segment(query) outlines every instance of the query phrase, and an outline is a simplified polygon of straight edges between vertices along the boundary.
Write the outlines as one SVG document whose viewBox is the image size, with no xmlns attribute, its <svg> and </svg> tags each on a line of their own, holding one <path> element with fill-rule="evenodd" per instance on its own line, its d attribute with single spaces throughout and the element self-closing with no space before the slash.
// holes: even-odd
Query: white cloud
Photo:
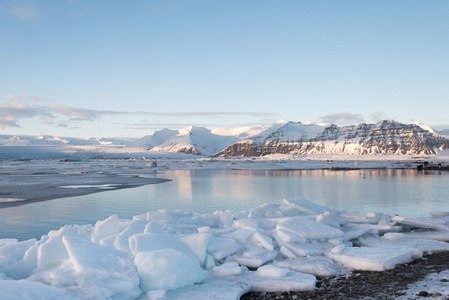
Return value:
<svg viewBox="0 0 449 300">
<path fill-rule="evenodd" d="M 53 103 L 42 105 L 32 105 L 21 103 L 17 103 L 26 100 L 42 100 L 47 99 L 44 97 L 25 95 L 7 95 L 3 98 L 16 103 L 0 105 L 0 127 L 20 127 L 19 121 L 36 117 L 40 119 L 40 124 L 51 126 L 68 127 L 67 123 L 78 123 L 86 121 L 96 121 L 104 116 L 129 115 L 147 115 L 163 117 L 176 117 L 180 118 L 187 117 L 205 117 L 236 116 L 242 115 L 249 116 L 268 116 L 272 113 L 254 112 L 164 112 L 160 113 L 156 112 L 134 111 L 135 112 L 118 111 L 89 109 L 73 107 L 63 104 Z M 164 126 L 170 126 L 183 127 L 192 125 L 192 123 L 183 123 L 167 123 L 163 124 L 159 123 L 125 124 L 120 124 L 124 126 L 136 128 L 150 128 Z M 197 126 L 215 126 L 210 124 L 204 124 L 196 123 Z"/>
<path fill-rule="evenodd" d="M 51 112 L 47 108 L 43 107 L 31 106 L 24 104 L 4 104 L 0 106 L 0 128 L 11 127 L 20 127 L 18 123 L 20 120 L 34 117 L 39 116 L 43 116 L 52 117 Z"/>
<path fill-rule="evenodd" d="M 114 97 L 110 94 L 106 93 L 99 93 L 95 95 L 95 97 L 104 98 L 110 98 Z"/>
<path fill-rule="evenodd" d="M 365 122 L 363 116 L 359 114 L 356 114 L 348 112 L 344 112 L 340 113 L 330 114 L 320 117 L 320 120 L 325 123 L 342 124 L 342 125 L 347 124 L 352 124 L 356 123 L 357 124 Z"/>
<path fill-rule="evenodd" d="M 8 101 L 18 101 L 35 100 L 40 101 L 44 100 L 47 100 L 48 98 L 40 96 L 26 95 L 11 95 L 9 94 L 4 96 L 4 99 Z"/>
<path fill-rule="evenodd" d="M 385 112 L 381 111 L 377 112 L 373 112 L 371 115 L 371 118 L 376 122 L 378 122 L 383 120 L 392 119 L 392 118 L 388 116 Z"/>
<path fill-rule="evenodd" d="M 101 117 L 104 115 L 110 115 L 127 114 L 124 112 L 111 111 L 103 110 L 87 109 L 71 107 L 66 105 L 61 104 L 52 103 L 48 106 L 54 112 L 71 118 L 71 120 L 80 121 L 92 121 Z"/>
</svg>

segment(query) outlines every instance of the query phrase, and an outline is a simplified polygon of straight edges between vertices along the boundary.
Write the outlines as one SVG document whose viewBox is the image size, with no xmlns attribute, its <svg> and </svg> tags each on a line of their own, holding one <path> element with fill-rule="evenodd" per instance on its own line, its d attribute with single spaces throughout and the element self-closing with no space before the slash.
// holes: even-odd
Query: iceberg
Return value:
<svg viewBox="0 0 449 300">
<path fill-rule="evenodd" d="M 239 212 L 229 211 L 200 215 L 192 212 L 163 210 L 150 212 L 128 219 L 120 219 L 117 215 L 113 215 L 92 225 L 66 225 L 41 237 L 20 242 L 15 239 L 0 239 L 0 290 L 8 299 L 238 299 L 248 291 L 261 292 L 311 291 L 315 289 L 317 277 L 329 277 L 347 275 L 356 270 L 375 271 L 389 270 L 400 264 L 405 264 L 428 254 L 449 250 L 448 239 L 449 219 L 441 213 L 430 219 L 412 219 L 378 213 L 342 212 L 328 209 L 306 200 L 285 200 L 281 205 L 264 204 L 253 209 Z M 418 232 L 410 232 L 414 228 L 419 228 Z"/>
</svg>

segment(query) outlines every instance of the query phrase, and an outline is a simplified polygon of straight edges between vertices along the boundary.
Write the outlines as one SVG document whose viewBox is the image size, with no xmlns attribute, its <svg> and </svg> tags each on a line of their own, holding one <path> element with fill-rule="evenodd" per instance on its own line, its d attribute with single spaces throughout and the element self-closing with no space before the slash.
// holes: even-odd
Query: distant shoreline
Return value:
<svg viewBox="0 0 449 300">
<path fill-rule="evenodd" d="M 28 163 L 10 163 L 0 165 L 0 209 L 4 208 L 21 206 L 33 203 L 63 198 L 87 195 L 100 192 L 139 187 L 144 185 L 162 183 L 171 180 L 157 177 L 157 172 L 149 168 L 145 169 L 134 169 L 127 166 L 119 166 L 106 163 L 85 162 L 71 163 L 48 161 Z"/>
<path fill-rule="evenodd" d="M 109 189 L 105 189 L 96 187 L 80 188 L 59 188 L 58 186 L 54 186 L 50 187 L 56 193 L 45 193 L 45 196 L 40 196 L 35 198 L 31 198 L 22 200 L 7 202 L 0 202 L 0 209 L 19 206 L 26 205 L 34 203 L 71 197 L 81 196 L 108 191 L 111 191 L 125 189 L 139 187 L 144 185 L 161 183 L 171 181 L 167 179 L 146 179 L 145 182 L 136 183 L 130 184 L 122 184 L 118 185 L 113 188 Z M 21 193 L 16 193 L 18 194 L 14 194 L 14 198 L 21 199 Z M 107 185 L 112 184 L 109 182 L 105 182 L 101 185 Z M 0 194 L 0 199 L 4 198 L 1 191 Z"/>
</svg>

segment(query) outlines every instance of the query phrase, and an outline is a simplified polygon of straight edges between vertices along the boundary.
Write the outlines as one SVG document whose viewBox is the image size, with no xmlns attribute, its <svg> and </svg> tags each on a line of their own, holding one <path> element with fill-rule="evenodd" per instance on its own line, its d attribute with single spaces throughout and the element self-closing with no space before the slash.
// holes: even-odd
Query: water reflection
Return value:
<svg viewBox="0 0 449 300">
<path fill-rule="evenodd" d="M 285 198 L 304 198 L 335 209 L 352 211 L 396 213 L 408 217 L 428 216 L 429 211 L 449 211 L 446 201 L 449 194 L 448 173 L 439 171 L 419 172 L 415 170 L 404 170 L 383 169 L 379 170 L 299 170 L 277 171 L 219 170 L 199 170 L 165 171 L 154 174 L 155 177 L 169 179 L 173 181 L 130 189 L 110 191 L 78 197 L 60 199 L 4 209 L 0 209 L 0 238 L 11 237 L 27 238 L 38 237 L 52 229 L 57 229 L 65 224 L 92 224 L 113 214 L 117 214 L 122 218 L 127 218 L 153 210 L 162 209 L 183 209 L 203 213 L 212 213 L 216 210 L 241 210 L 253 208 L 266 202 L 279 203 Z"/>
</svg>

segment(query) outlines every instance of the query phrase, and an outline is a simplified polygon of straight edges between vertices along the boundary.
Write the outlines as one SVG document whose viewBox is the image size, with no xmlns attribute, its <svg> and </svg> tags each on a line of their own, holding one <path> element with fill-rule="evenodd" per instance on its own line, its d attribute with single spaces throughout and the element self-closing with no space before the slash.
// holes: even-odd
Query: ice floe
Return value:
<svg viewBox="0 0 449 300">
<path fill-rule="evenodd" d="M 339 211 L 324 207 L 303 199 L 289 199 L 280 204 L 265 204 L 247 211 L 221 211 L 202 215 L 192 212 L 176 210 L 159 210 L 136 216 L 132 219 L 122 219 L 115 214 L 92 225 L 68 225 L 41 237 L 20 242 L 15 239 L 0 239 L 0 290 L 6 299 L 218 299 L 238 299 L 248 291 L 269 292 L 306 291 L 315 289 L 316 276 L 336 276 L 348 274 L 353 270 L 383 271 L 439 251 L 449 251 L 449 244 L 443 241 L 449 240 L 449 217 L 444 213 L 434 212 L 430 218 L 413 219 L 376 212 L 371 213 Z"/>
</svg>

